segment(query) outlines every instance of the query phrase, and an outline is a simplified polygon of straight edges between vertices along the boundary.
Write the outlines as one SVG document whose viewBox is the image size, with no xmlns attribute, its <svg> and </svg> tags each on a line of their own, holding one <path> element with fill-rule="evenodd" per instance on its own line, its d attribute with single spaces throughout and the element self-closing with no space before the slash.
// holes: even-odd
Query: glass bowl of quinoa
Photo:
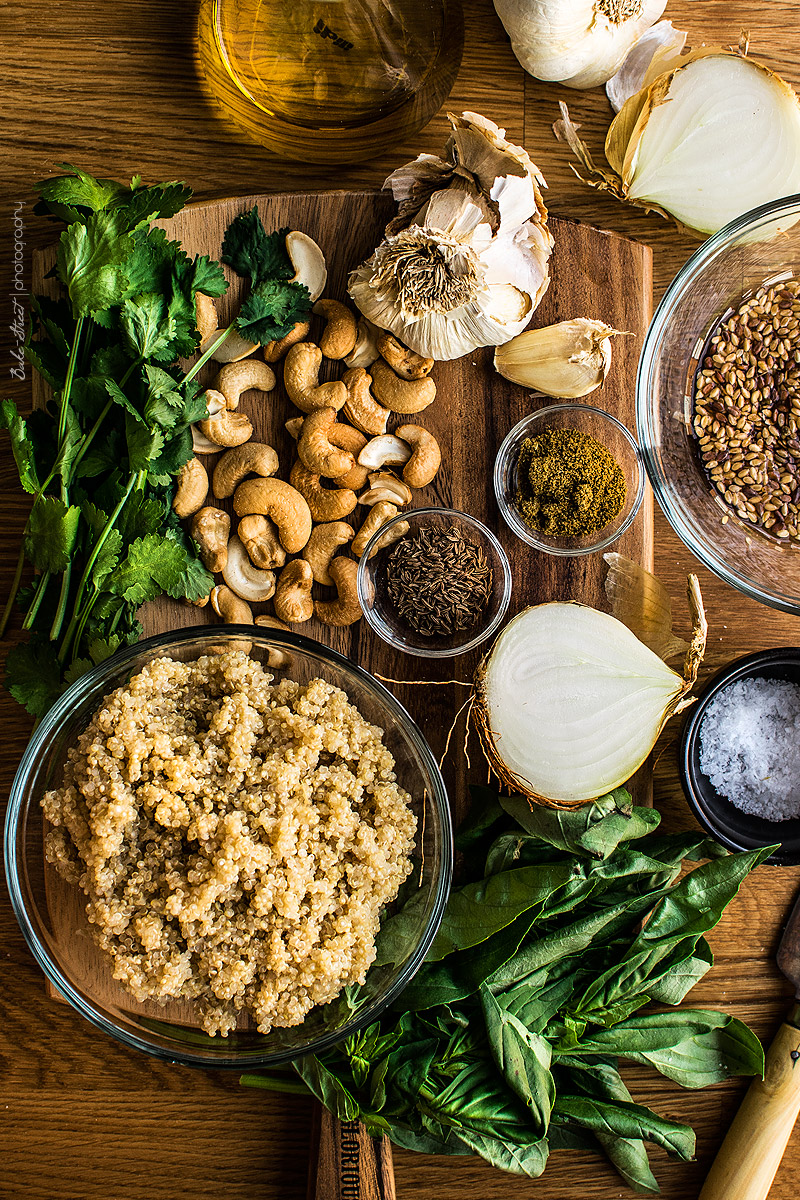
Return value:
<svg viewBox="0 0 800 1200">
<path fill-rule="evenodd" d="M 12 786 L 6 821 L 6 872 L 13 908 L 30 948 L 52 987 L 98 1028 L 137 1049 L 180 1064 L 243 1069 L 276 1064 L 322 1050 L 371 1023 L 397 996 L 421 963 L 441 920 L 452 872 L 452 829 L 445 786 L 427 743 L 405 710 L 376 679 L 332 650 L 293 632 L 223 626 L 184 629 L 144 640 L 95 667 L 67 690 L 34 732 Z M 386 919 L 402 909 L 401 934 L 380 939 Z"/>
</svg>

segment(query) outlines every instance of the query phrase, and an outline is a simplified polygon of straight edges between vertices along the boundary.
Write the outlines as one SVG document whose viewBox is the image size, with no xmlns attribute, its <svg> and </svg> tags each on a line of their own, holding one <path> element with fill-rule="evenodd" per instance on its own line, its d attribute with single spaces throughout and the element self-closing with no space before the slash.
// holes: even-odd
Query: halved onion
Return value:
<svg viewBox="0 0 800 1200">
<path fill-rule="evenodd" d="M 580 604 L 555 602 L 523 610 L 501 633 L 476 674 L 475 717 L 488 760 L 503 782 L 535 800 L 566 808 L 597 798 L 628 780 L 649 755 L 667 719 L 681 708 L 684 695 L 692 688 L 705 645 L 705 621 L 696 577 L 691 576 L 689 593 L 695 628 L 682 676 L 676 673 L 617 618 Z"/>
<path fill-rule="evenodd" d="M 562 118 L 555 131 L 568 142 L 590 176 L 584 181 L 641 207 L 669 215 L 686 228 L 704 234 L 713 233 L 734 218 L 763 203 L 800 191 L 800 104 L 792 88 L 771 70 L 742 53 L 701 49 L 682 58 L 635 94 L 627 100 L 609 128 L 604 149 L 611 169 L 596 166 L 562 104 Z"/>
</svg>

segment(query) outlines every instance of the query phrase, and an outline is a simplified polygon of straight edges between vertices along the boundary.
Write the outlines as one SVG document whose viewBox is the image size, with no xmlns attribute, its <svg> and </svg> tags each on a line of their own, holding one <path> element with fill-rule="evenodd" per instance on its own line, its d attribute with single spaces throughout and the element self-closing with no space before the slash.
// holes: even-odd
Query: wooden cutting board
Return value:
<svg viewBox="0 0 800 1200">
<path fill-rule="evenodd" d="M 603 554 L 564 559 L 537 552 L 516 538 L 499 515 L 493 495 L 492 472 L 497 449 L 511 427 L 534 407 L 550 403 L 501 378 L 492 367 L 492 351 L 483 350 L 434 368 L 437 400 L 416 419 L 435 434 L 442 448 L 442 467 L 433 484 L 415 494 L 413 506 L 438 505 L 461 509 L 482 520 L 497 533 L 512 563 L 513 588 L 509 617 L 532 603 L 569 599 L 605 608 Z M 652 256 L 649 248 L 620 236 L 568 221 L 551 219 L 555 243 L 551 264 L 552 283 L 532 322 L 539 326 L 579 316 L 596 318 L 635 336 L 615 340 L 611 370 L 602 389 L 588 397 L 633 429 L 636 368 L 642 340 L 651 316 Z M 171 236 L 179 238 L 188 253 L 219 256 L 223 234 L 233 218 L 257 204 L 267 231 L 284 225 L 304 231 L 320 243 L 329 264 L 327 296 L 345 299 L 347 273 L 373 251 L 395 206 L 389 194 L 378 192 L 328 192 L 324 193 L 255 195 L 194 205 L 162 224 Z M 402 680 L 469 680 L 482 652 L 443 661 L 398 654 L 373 633 L 365 621 L 344 629 L 332 629 L 312 619 L 297 630 L 327 644 L 375 674 Z M 389 685 L 420 726 L 438 760 L 466 691 L 453 685 L 426 688 Z M 285 396 L 280 382 L 271 395 L 244 394 L 240 407 L 254 422 L 254 439 L 272 444 L 280 455 L 280 477 L 287 479 L 294 457 L 294 444 L 283 423 L 297 412 Z M 464 753 L 464 725 L 459 725 L 444 770 L 455 821 L 465 809 L 468 781 L 485 782 L 488 774 L 474 735 L 471 741 L 471 769 Z M 217 620 L 208 609 L 199 609 L 164 598 L 147 605 L 141 614 L 146 635 Z M 648 486 L 637 519 L 613 548 L 651 569 L 653 557 L 653 496 Z M 85 927 L 82 898 L 48 867 L 50 898 L 66 931 Z M 242 297 L 243 281 L 226 268 L 232 286 L 219 303 L 220 325 L 229 323 Z M 95 987 L 117 989 L 89 938 L 82 938 L 85 953 L 91 956 Z M 651 802 L 651 772 L 646 765 L 635 777 L 635 795 L 639 803 Z M 44 276 L 54 262 L 54 251 L 39 255 L 35 263 L 34 292 L 45 290 Z M 339 378 L 339 364 L 325 362 L 321 378 Z M 158 1013 L 186 1020 L 185 1008 L 172 1005 Z M 199 378 L 208 386 L 217 368 L 209 364 Z M 390 429 L 407 419 L 399 416 L 390 421 Z M 255 607 L 255 611 L 271 611 L 269 603 Z"/>
</svg>

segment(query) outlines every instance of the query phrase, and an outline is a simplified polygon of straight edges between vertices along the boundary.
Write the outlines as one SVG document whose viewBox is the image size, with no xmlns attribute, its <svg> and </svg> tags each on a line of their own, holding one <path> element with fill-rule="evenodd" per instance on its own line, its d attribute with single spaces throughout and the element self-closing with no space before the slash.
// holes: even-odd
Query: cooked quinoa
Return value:
<svg viewBox="0 0 800 1200">
<path fill-rule="evenodd" d="M 52 827 L 45 842 L 48 861 L 83 889 L 96 941 L 113 959 L 113 974 L 137 1000 L 193 999 L 206 1033 L 227 1035 L 243 1010 L 252 1016 L 260 1032 L 300 1024 L 312 1007 L 332 1000 L 346 984 L 362 983 L 374 956 L 380 914 L 409 873 L 416 823 L 408 794 L 396 782 L 393 756 L 383 742 L 383 730 L 367 722 L 343 691 L 318 678 L 301 685 L 287 679 L 275 684 L 260 664 L 239 650 L 182 662 L 160 657 L 106 698 L 66 759 L 63 786 L 43 797 L 43 810 Z"/>
</svg>

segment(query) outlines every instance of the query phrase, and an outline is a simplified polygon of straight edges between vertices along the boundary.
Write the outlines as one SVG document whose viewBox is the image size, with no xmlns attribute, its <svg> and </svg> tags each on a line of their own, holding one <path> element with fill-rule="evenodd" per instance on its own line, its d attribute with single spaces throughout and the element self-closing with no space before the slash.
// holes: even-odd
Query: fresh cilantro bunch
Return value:
<svg viewBox="0 0 800 1200">
<path fill-rule="evenodd" d="M 228 287 L 220 264 L 204 256 L 192 258 L 151 221 L 176 214 L 191 196 L 190 188 L 175 182 L 146 187 L 137 176 L 128 186 L 62 165 L 68 173 L 37 185 L 41 199 L 34 210 L 67 223 L 59 239 L 54 273 L 63 288 L 60 297 L 32 296 L 32 323 L 25 354 L 54 392 L 46 408 L 23 419 L 10 399 L 0 404 L 0 425 L 8 432 L 22 487 L 33 497 L 14 582 L 0 625 L 4 631 L 16 600 L 24 606 L 23 628 L 31 632 L 30 640 L 13 648 L 6 659 L 6 683 L 15 698 L 39 718 L 68 683 L 141 634 L 136 607 L 162 593 L 191 600 L 206 595 L 213 583 L 171 509 L 176 475 L 192 455 L 191 424 L 207 415 L 206 403 L 194 378 L 206 354 L 185 374 L 175 363 L 198 350 L 194 295 L 199 291 L 217 298 Z M 25 560 L 37 571 L 32 586 L 20 589 Z"/>
</svg>

